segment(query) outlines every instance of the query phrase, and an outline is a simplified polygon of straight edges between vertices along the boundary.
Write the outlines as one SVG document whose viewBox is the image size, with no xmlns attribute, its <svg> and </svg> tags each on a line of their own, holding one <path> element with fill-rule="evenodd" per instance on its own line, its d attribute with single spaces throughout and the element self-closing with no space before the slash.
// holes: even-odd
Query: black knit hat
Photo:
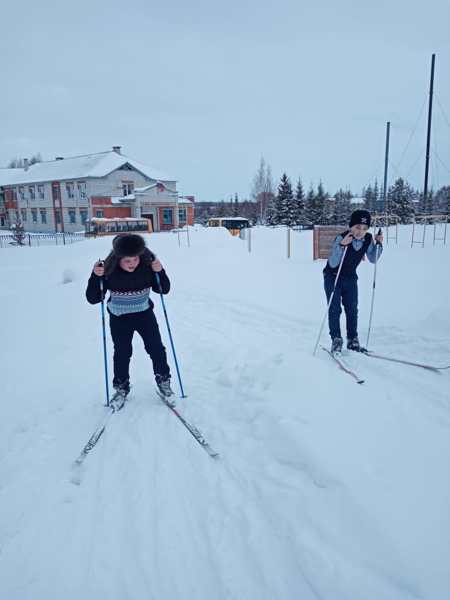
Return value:
<svg viewBox="0 0 450 600">
<path fill-rule="evenodd" d="M 359 209 L 354 211 L 351 215 L 349 225 L 351 228 L 353 225 L 362 224 L 367 225 L 369 228 L 371 224 L 371 214 L 366 210 Z"/>
<path fill-rule="evenodd" d="M 113 241 L 113 252 L 117 258 L 132 257 L 139 256 L 143 254 L 146 248 L 145 241 L 139 234 L 118 234 Z"/>
</svg>

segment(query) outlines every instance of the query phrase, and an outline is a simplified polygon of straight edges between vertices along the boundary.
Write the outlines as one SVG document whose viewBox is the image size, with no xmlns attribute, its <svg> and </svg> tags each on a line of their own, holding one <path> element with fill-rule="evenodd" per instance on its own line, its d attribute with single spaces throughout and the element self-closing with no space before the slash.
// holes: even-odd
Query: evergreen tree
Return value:
<svg viewBox="0 0 450 600">
<path fill-rule="evenodd" d="M 435 214 L 450 214 L 450 186 L 444 186 L 438 190 L 435 196 Z"/>
<path fill-rule="evenodd" d="M 318 221 L 316 202 L 316 198 L 312 185 L 309 190 L 306 198 L 305 207 L 305 220 L 308 226 L 312 228 Z"/>
<path fill-rule="evenodd" d="M 278 189 L 276 205 L 277 211 L 277 217 L 278 223 L 291 227 L 296 224 L 296 202 L 294 198 L 291 183 L 285 172 L 282 176 Z"/>
<path fill-rule="evenodd" d="M 374 202 L 374 191 L 371 185 L 369 184 L 363 191 L 364 204 L 364 208 L 370 212 L 373 212 Z"/>
<path fill-rule="evenodd" d="M 296 225 L 304 227 L 308 225 L 305 212 L 305 196 L 302 183 L 301 178 L 299 178 L 297 183 L 295 195 L 295 223 Z"/>
<path fill-rule="evenodd" d="M 414 196 L 414 192 L 407 182 L 405 182 L 402 178 L 398 178 L 395 182 L 394 185 L 389 188 L 388 196 L 390 213 L 398 216 L 401 223 L 409 223 L 411 222 L 415 212 L 413 202 Z"/>
<path fill-rule="evenodd" d="M 332 219 L 332 205 L 330 202 L 328 194 L 324 190 L 322 183 L 323 182 L 319 182 L 316 198 L 317 220 L 316 224 L 325 225 L 329 224 Z"/>
<path fill-rule="evenodd" d="M 348 224 L 351 212 L 352 212 L 351 201 L 352 195 L 350 191 L 346 191 L 339 189 L 335 196 L 335 201 L 333 215 L 333 220 L 334 224 L 346 226 Z"/>
<path fill-rule="evenodd" d="M 238 195 L 239 194 L 235 193 L 234 204 L 233 212 L 233 216 L 235 217 L 239 216 L 239 204 Z"/>
<path fill-rule="evenodd" d="M 372 208 L 368 209 L 371 214 L 374 214 L 378 212 L 378 208 L 380 203 L 380 196 L 381 192 L 379 188 L 377 179 L 375 179 L 373 190 L 373 197 Z"/>
</svg>

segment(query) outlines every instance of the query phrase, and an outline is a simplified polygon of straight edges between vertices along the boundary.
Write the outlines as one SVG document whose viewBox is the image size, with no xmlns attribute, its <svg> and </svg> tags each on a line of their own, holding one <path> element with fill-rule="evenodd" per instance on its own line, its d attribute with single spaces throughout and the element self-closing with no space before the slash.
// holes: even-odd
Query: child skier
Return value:
<svg viewBox="0 0 450 600">
<path fill-rule="evenodd" d="M 166 294 L 170 291 L 170 282 L 160 262 L 146 246 L 143 238 L 136 234 L 121 234 L 114 237 L 112 250 L 105 261 L 96 262 L 88 282 L 86 297 L 89 303 L 94 304 L 102 302 L 100 281 L 103 277 L 103 293 L 110 292 L 107 307 L 110 317 L 110 328 L 114 346 L 114 354 L 113 358 L 114 372 L 113 385 L 115 392 L 111 402 L 122 406 L 130 390 L 129 375 L 129 365 L 132 354 L 132 338 L 136 330 L 142 338 L 146 350 L 152 360 L 156 383 L 161 394 L 168 397 L 174 394 L 170 386 L 170 371 L 167 361 L 166 351 L 162 342 L 157 322 L 153 310 L 154 305 L 149 296 L 151 289 Z M 155 273 L 159 274 L 161 289 L 159 288 Z"/>
<path fill-rule="evenodd" d="M 357 329 L 358 305 L 358 294 L 356 270 L 365 254 L 371 263 L 375 263 L 382 253 L 383 234 L 376 235 L 374 240 L 368 230 L 371 223 L 371 214 L 365 210 L 357 210 L 352 213 L 349 224 L 350 229 L 337 236 L 333 244 L 324 272 L 324 287 L 328 303 L 334 289 L 334 293 L 328 313 L 329 330 L 332 341 L 331 352 L 341 352 L 343 344 L 340 327 L 341 301 L 346 314 L 347 348 L 356 351 L 361 351 Z M 337 283 L 336 277 L 345 251 L 345 255 Z"/>
</svg>

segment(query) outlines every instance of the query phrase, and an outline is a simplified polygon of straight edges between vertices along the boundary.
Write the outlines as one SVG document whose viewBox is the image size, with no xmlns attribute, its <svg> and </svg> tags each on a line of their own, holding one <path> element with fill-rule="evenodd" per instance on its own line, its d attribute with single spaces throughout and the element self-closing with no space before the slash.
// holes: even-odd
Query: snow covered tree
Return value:
<svg viewBox="0 0 450 600">
<path fill-rule="evenodd" d="M 12 235 L 15 243 L 20 246 L 24 246 L 25 244 L 25 236 L 26 236 L 24 228 L 22 223 L 19 217 L 17 217 L 15 222 L 10 229 L 14 230 Z"/>
<path fill-rule="evenodd" d="M 444 186 L 439 189 L 435 195 L 435 205 L 434 212 L 438 214 L 450 214 L 450 186 Z"/>
<path fill-rule="evenodd" d="M 332 205 L 330 202 L 328 194 L 324 190 L 322 182 L 319 182 L 316 198 L 317 218 L 317 224 L 326 225 L 330 223 L 332 219 Z"/>
<path fill-rule="evenodd" d="M 401 223 L 410 223 L 415 213 L 414 204 L 413 206 L 414 193 L 413 189 L 402 178 L 398 178 L 395 182 L 393 186 L 390 187 L 388 192 L 389 212 L 399 217 Z"/>
<path fill-rule="evenodd" d="M 276 204 L 278 224 L 279 223 L 290 227 L 296 224 L 296 202 L 293 193 L 291 183 L 285 172 L 283 173 L 278 188 Z"/>
<path fill-rule="evenodd" d="M 305 203 L 305 220 L 308 226 L 311 227 L 318 223 L 318 217 L 316 203 L 316 198 L 315 193 L 312 186 L 311 186 L 308 192 Z"/>
<path fill-rule="evenodd" d="M 346 191 L 339 189 L 335 196 L 335 200 L 332 221 L 337 225 L 347 225 L 352 211 L 351 201 L 352 195 L 350 191 Z"/>
<path fill-rule="evenodd" d="M 24 168 L 25 166 L 25 159 L 18 158 L 14 158 L 9 162 L 8 167 L 9 168 Z M 31 165 L 40 162 L 42 162 L 42 158 L 40 153 L 39 153 L 32 155 L 30 159 L 28 160 L 28 164 Z"/>
<path fill-rule="evenodd" d="M 269 226 L 274 226 L 278 224 L 277 213 L 276 201 L 276 197 L 275 196 L 270 199 L 270 200 L 266 210 L 265 220 L 265 224 Z"/>
<path fill-rule="evenodd" d="M 295 195 L 295 223 L 296 225 L 304 227 L 308 225 L 305 212 L 305 196 L 302 183 L 301 178 L 299 178 L 297 183 Z"/>
<path fill-rule="evenodd" d="M 376 178 L 374 183 L 373 190 L 373 199 L 372 208 L 368 210 L 373 214 L 378 212 L 378 209 L 380 205 L 380 201 L 381 191 L 379 187 L 377 179 Z"/>
<path fill-rule="evenodd" d="M 375 198 L 374 191 L 371 185 L 369 184 L 363 191 L 364 205 L 364 209 L 369 210 L 367 211 L 372 212 L 374 211 L 375 203 Z"/>
</svg>

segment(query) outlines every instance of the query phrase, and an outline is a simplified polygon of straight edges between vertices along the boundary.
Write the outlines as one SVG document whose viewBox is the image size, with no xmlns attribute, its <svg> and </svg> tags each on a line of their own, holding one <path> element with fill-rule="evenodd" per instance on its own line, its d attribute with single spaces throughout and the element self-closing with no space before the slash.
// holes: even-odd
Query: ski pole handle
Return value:
<svg viewBox="0 0 450 600">
<path fill-rule="evenodd" d="M 380 227 L 377 233 L 377 237 L 378 236 L 382 235 L 382 230 Z M 379 245 L 380 245 L 380 243 L 377 239 L 376 244 Z"/>
</svg>

